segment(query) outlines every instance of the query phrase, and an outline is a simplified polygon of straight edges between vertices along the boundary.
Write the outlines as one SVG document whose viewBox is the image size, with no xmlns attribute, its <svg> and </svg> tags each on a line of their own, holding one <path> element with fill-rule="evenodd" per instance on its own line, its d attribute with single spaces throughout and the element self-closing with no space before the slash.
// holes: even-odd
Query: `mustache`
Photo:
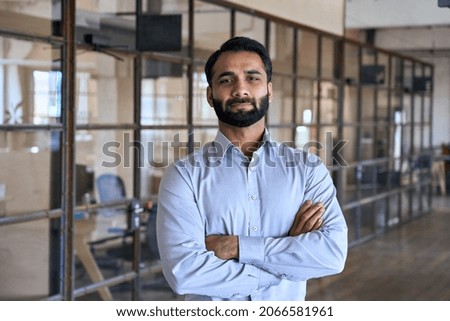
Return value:
<svg viewBox="0 0 450 321">
<path fill-rule="evenodd" d="M 255 106 L 256 106 L 256 103 L 254 99 L 248 98 L 232 98 L 228 100 L 227 99 L 226 106 L 230 106 L 234 104 L 250 103 L 251 104 Z"/>
</svg>

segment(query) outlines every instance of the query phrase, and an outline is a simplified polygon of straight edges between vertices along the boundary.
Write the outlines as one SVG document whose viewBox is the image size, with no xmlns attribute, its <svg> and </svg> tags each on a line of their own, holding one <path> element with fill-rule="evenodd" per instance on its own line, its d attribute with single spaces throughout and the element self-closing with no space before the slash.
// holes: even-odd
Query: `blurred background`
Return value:
<svg viewBox="0 0 450 321">
<path fill-rule="evenodd" d="M 344 274 L 310 282 L 309 298 L 317 300 L 416 300 L 450 300 L 448 270 L 450 255 L 448 246 L 450 169 L 450 1 L 392 0 L 268 0 L 264 1 L 162 0 L 0 0 L 0 300 L 179 300 L 162 277 L 155 240 L 155 222 L 159 181 L 167 165 L 215 138 L 218 120 L 205 99 L 207 82 L 202 69 L 208 56 L 230 37 L 240 35 L 254 38 L 267 46 L 273 60 L 274 98 L 266 122 L 273 137 L 294 147 L 315 146 L 309 150 L 322 157 L 334 181 L 349 228 L 350 255 Z"/>
</svg>

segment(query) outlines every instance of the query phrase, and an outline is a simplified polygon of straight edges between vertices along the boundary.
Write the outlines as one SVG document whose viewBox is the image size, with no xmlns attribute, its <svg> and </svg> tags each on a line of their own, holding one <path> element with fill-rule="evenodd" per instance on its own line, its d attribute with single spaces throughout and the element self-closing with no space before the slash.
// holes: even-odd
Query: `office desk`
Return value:
<svg viewBox="0 0 450 321">
<path fill-rule="evenodd" d="M 87 272 L 91 280 L 96 283 L 105 280 L 90 249 L 90 245 L 89 244 L 92 240 L 92 236 L 96 229 L 96 221 L 94 215 L 89 215 L 88 218 L 79 219 L 75 220 L 75 240 L 74 245 L 76 254 L 80 260 Z M 99 288 L 98 292 L 102 300 L 113 300 L 112 294 L 107 286 Z"/>
</svg>

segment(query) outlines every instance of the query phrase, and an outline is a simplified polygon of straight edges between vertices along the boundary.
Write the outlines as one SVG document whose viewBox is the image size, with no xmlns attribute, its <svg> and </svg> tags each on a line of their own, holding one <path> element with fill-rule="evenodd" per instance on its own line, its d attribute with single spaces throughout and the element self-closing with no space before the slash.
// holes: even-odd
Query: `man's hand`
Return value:
<svg viewBox="0 0 450 321">
<path fill-rule="evenodd" d="M 214 252 L 216 256 L 222 259 L 227 260 L 234 259 L 238 259 L 239 255 L 239 250 L 238 237 L 233 235 L 211 235 L 207 236 L 205 241 L 207 250 Z"/>
<path fill-rule="evenodd" d="M 301 234 L 316 230 L 322 225 L 323 221 L 322 216 L 325 211 L 324 205 L 320 202 L 315 204 L 310 200 L 308 200 L 302 205 L 296 215 L 292 226 L 289 232 L 289 236 L 297 236 Z"/>
</svg>

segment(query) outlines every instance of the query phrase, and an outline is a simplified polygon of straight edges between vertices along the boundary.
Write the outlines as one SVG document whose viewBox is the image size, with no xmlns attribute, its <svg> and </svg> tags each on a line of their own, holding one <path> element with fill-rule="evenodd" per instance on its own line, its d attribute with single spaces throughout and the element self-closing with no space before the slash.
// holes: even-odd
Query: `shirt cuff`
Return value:
<svg viewBox="0 0 450 321">
<path fill-rule="evenodd" d="M 249 263 L 260 262 L 264 262 L 264 238 L 260 237 L 243 236 L 239 236 L 239 262 L 246 264 Z"/>
</svg>

